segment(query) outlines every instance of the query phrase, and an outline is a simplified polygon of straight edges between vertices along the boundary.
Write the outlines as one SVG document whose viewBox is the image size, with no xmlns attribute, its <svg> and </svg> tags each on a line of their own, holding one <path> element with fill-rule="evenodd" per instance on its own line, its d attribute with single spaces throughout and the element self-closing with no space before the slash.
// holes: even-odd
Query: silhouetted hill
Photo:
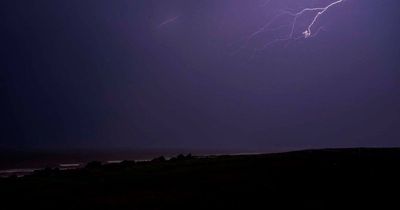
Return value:
<svg viewBox="0 0 400 210">
<path fill-rule="evenodd" d="M 190 155 L 183 155 L 167 160 L 163 157 L 156 158 L 152 161 L 144 162 L 125 161 L 118 164 L 101 164 L 101 162 L 93 162 L 81 169 L 65 171 L 50 168 L 36 172 L 32 175 L 21 178 L 0 179 L 0 191 L 1 205 L 7 209 L 27 207 L 38 207 L 42 209 L 273 209 L 305 207 L 309 209 L 333 209 L 373 207 L 381 209 L 395 209 L 399 207 L 398 198 L 400 188 L 400 149 L 374 149 L 360 148 L 358 149 L 338 149 L 310 150 L 275 154 L 255 155 L 194 157 Z"/>
</svg>

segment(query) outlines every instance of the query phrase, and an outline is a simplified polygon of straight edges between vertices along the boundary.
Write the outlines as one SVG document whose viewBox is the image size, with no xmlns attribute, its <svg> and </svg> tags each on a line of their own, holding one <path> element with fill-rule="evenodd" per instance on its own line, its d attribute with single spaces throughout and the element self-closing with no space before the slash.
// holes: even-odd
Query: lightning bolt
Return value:
<svg viewBox="0 0 400 210">
<path fill-rule="evenodd" d="M 313 11 L 317 12 L 315 16 L 313 18 L 311 22 L 308 26 L 306 30 L 302 32 L 304 38 L 308 38 L 312 37 L 312 29 L 314 25 L 318 20 L 321 15 L 322 15 L 332 7 L 345 1 L 343 0 L 338 0 L 334 2 L 333 2 L 325 7 L 310 8 L 306 8 L 297 13 L 292 13 L 290 14 L 294 16 L 293 26 L 292 24 L 291 35 L 289 36 L 293 37 L 294 30 L 298 17 L 309 11 Z"/>
<path fill-rule="evenodd" d="M 179 16 L 174 16 L 176 17 L 173 17 L 164 21 L 157 26 L 158 30 L 159 29 L 165 26 L 174 22 L 178 19 L 179 19 Z"/>
<path fill-rule="evenodd" d="M 304 8 L 297 12 L 294 12 L 286 10 L 281 10 L 280 13 L 275 16 L 265 24 L 246 38 L 245 39 L 244 44 L 237 52 L 246 47 L 250 42 L 252 40 L 263 33 L 280 30 L 286 28 L 289 30 L 288 34 L 281 37 L 268 42 L 260 49 L 255 49 L 255 51 L 259 51 L 264 49 L 269 46 L 279 42 L 294 40 L 305 39 L 312 38 L 316 36 L 322 31 L 322 27 L 315 29 L 315 26 L 321 16 L 326 13 L 330 9 L 335 6 L 344 2 L 346 0 L 336 0 L 326 6 L 322 7 L 308 7 Z M 314 14 L 311 19 L 309 23 L 305 24 L 306 26 L 301 34 L 297 36 L 295 32 L 298 24 L 298 19 L 304 15 L 310 13 Z M 280 25 L 274 28 L 271 28 L 274 24 L 284 16 L 288 16 L 293 17 L 288 26 L 284 25 Z M 272 0 L 268 0 L 263 4 L 265 5 L 269 4 Z"/>
</svg>

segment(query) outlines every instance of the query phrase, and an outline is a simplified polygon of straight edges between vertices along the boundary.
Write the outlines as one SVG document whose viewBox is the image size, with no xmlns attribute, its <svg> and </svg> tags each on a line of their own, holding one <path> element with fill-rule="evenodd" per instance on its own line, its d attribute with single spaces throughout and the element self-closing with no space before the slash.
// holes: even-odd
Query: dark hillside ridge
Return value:
<svg viewBox="0 0 400 210">
<path fill-rule="evenodd" d="M 63 171 L 48 168 L 25 177 L 0 179 L 0 194 L 2 205 L 9 209 L 27 207 L 31 208 L 36 207 L 47 209 L 261 209 L 276 209 L 305 207 L 309 209 L 332 209 L 373 207 L 382 209 L 399 207 L 400 177 L 400 148 L 355 148 L 353 149 L 333 149 L 311 150 L 272 154 L 252 155 L 196 157 L 189 155 L 183 155 L 167 160 L 162 157 L 156 158 L 149 162 L 126 161 L 116 164 L 102 164 L 98 162 L 92 162 L 82 169 Z"/>
</svg>

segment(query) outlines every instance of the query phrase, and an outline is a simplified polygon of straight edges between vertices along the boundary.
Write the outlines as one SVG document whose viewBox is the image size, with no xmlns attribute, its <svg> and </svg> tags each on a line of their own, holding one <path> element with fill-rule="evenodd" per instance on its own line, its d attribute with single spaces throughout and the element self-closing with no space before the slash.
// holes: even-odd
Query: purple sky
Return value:
<svg viewBox="0 0 400 210">
<path fill-rule="evenodd" d="M 276 149 L 369 146 L 400 146 L 400 33 L 400 2 L 396 0 L 348 0 L 330 9 L 317 22 L 315 28 L 324 27 L 315 38 L 279 43 L 263 47 L 272 40 L 286 36 L 291 22 L 290 16 L 281 17 L 269 27 L 276 30 L 266 31 L 249 40 L 247 38 L 282 11 L 298 11 L 306 7 L 326 6 L 331 0 L 273 0 L 263 7 L 264 0 L 72 0 L 12 1 L 0 2 L 1 49 L 0 74 L 0 113 L 1 119 L 0 148 L 90 148 L 94 149 L 115 148 L 141 149 L 145 148 L 230 149 L 249 151 L 271 151 Z M 312 16 L 308 14 L 298 20 L 294 33 L 300 34 Z"/>
</svg>

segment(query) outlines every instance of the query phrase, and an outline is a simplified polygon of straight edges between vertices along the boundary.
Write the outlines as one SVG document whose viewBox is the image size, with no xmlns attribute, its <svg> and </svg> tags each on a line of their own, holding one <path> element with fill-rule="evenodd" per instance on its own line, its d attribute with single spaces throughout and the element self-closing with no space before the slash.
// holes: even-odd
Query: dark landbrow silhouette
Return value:
<svg viewBox="0 0 400 210">
<path fill-rule="evenodd" d="M 146 162 L 124 161 L 120 163 L 106 164 L 95 161 L 87 164 L 84 168 L 64 171 L 53 168 L 48 168 L 38 171 L 31 175 L 20 178 L 13 177 L 0 179 L 0 195 L 2 209 L 38 208 L 43 209 L 280 209 L 284 208 L 331 209 L 358 209 L 366 207 L 380 209 L 395 208 L 400 206 L 398 200 L 400 185 L 400 149 L 375 149 L 360 148 L 356 149 L 339 149 L 309 150 L 276 154 L 198 157 L 190 155 L 180 155 L 168 160 L 162 156 Z"/>
</svg>

